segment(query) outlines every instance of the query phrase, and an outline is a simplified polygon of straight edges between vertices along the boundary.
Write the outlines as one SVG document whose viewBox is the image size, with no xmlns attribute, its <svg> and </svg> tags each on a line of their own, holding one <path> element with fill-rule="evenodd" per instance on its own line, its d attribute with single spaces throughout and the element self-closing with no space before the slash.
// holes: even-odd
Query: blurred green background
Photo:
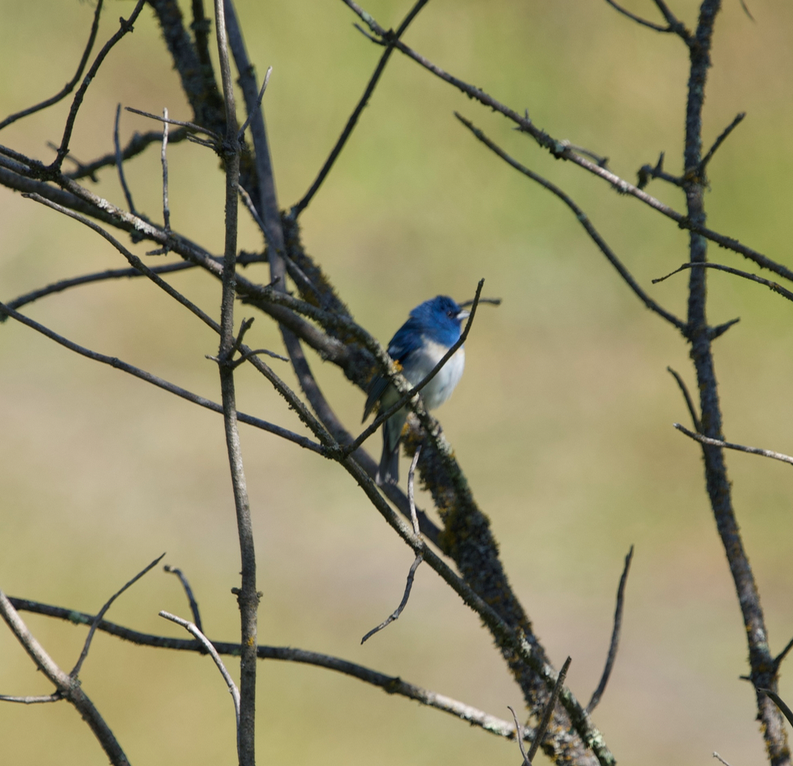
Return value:
<svg viewBox="0 0 793 766">
<path fill-rule="evenodd" d="M 459 110 L 520 160 L 569 191 L 651 296 L 682 316 L 687 278 L 649 283 L 685 261 L 687 236 L 670 222 L 573 167 L 555 161 L 506 123 L 396 53 L 354 136 L 302 221 L 305 246 L 324 268 L 358 320 L 385 343 L 416 303 L 441 292 L 468 299 L 480 277 L 504 305 L 482 310 L 467 345 L 467 375 L 439 415 L 482 508 L 489 514 L 510 579 L 556 666 L 571 654 L 570 687 L 585 702 L 598 682 L 609 639 L 617 581 L 628 546 L 636 546 L 618 662 L 594 719 L 620 763 L 705 764 L 715 749 L 735 766 L 764 759 L 751 687 L 742 680 L 747 652 L 738 606 L 705 495 L 698 448 L 670 426 L 689 417 L 667 364 L 694 386 L 687 347 L 677 333 L 641 306 L 561 204 L 489 153 L 452 116 Z M 192 580 L 210 638 L 236 639 L 239 557 L 221 419 L 107 367 L 80 358 L 20 325 L 0 325 L 0 588 L 10 594 L 91 612 L 161 551 Z M 420 569 L 409 606 L 399 621 L 361 648 L 359 638 L 397 606 L 412 557 L 341 469 L 263 433 L 244 428 L 242 438 L 258 546 L 261 641 L 326 652 L 390 673 L 507 718 L 522 698 L 477 620 L 428 568 Z M 688 54 L 680 39 L 639 28 L 599 1 L 432 0 L 405 37 L 431 60 L 531 117 L 551 134 L 610 157 L 610 168 L 628 180 L 665 150 L 667 171 L 680 173 Z M 709 224 L 788 265 L 793 157 L 793 5 L 748 0 L 754 21 L 732 0 L 718 18 L 703 127 L 707 146 L 740 110 L 749 114 L 710 164 Z M 446 716 L 328 671 L 267 661 L 259 666 L 259 763 L 515 764 L 517 747 Z M 238 7 L 256 69 L 275 68 L 265 103 L 281 206 L 292 205 L 307 189 L 363 89 L 381 52 L 351 27 L 356 18 L 339 2 L 240 2 Z M 136 647 L 99 634 L 82 673 L 83 683 L 135 764 L 234 763 L 233 711 L 224 685 L 208 658 Z M 143 279 L 74 289 L 26 308 L 28 314 L 77 342 L 219 399 L 212 334 Z M 741 320 L 715 347 L 727 439 L 791 453 L 791 305 L 759 286 L 715 272 L 710 278 L 710 321 Z M 5 115 L 51 95 L 71 76 L 86 39 L 93 9 L 90 3 L 0 0 L 0 112 Z M 763 599 L 774 653 L 793 635 L 791 474 L 782 464 L 733 453 L 727 456 L 737 512 Z M 76 125 L 72 153 L 83 162 L 110 151 L 116 103 L 191 118 L 149 8 L 113 52 L 90 89 Z M 126 264 L 89 230 L 0 188 L 0 300 L 60 279 Z M 0 750 L 7 763 L 103 764 L 106 758 L 73 708 L 0 705 Z M 215 252 L 223 247 L 223 180 L 211 152 L 185 142 L 170 149 L 172 226 Z M 114 604 L 108 618 L 144 631 L 182 635 L 156 616 L 159 609 L 189 613 L 178 581 L 158 568 Z M 5 129 L 0 143 L 46 160 L 46 141 L 59 142 L 68 102 Z M 51 689 L 4 628 L 0 632 L 0 694 L 44 694 Z M 260 378 L 243 368 L 238 376 L 240 409 L 299 430 L 298 420 Z M 155 147 L 126 167 L 137 208 L 160 220 L 159 150 Z M 24 614 L 33 632 L 66 669 L 76 660 L 86 630 Z M 343 421 L 356 430 L 365 397 L 313 356 L 313 366 Z M 217 311 L 220 285 L 199 273 L 184 273 L 170 280 L 209 311 Z M 410 3 L 369 0 L 363 5 L 384 27 L 397 26 Z M 255 347 L 279 348 L 277 330 L 259 316 L 248 338 Z M 100 45 L 134 5 L 110 0 L 101 25 Z M 115 173 L 104 171 L 96 190 L 115 203 L 124 204 Z M 655 181 L 649 192 L 683 211 L 680 191 Z M 153 127 L 143 118 L 124 113 L 121 140 Z M 696 2 L 675 0 L 672 7 L 690 27 L 696 22 Z M 242 247 L 258 249 L 259 237 L 243 213 Z M 742 258 L 711 247 L 711 258 L 741 268 Z M 656 19 L 650 0 L 625 1 L 632 10 Z M 793 701 L 793 681 L 783 674 L 780 694 Z M 246 275 L 267 282 L 266 266 L 255 266 Z"/>
</svg>

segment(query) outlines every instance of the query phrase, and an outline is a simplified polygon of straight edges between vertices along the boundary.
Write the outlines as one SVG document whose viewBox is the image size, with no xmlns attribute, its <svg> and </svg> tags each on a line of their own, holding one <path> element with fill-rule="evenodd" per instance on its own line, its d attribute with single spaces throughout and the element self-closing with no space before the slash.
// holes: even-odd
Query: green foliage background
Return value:
<svg viewBox="0 0 793 766">
<path fill-rule="evenodd" d="M 467 346 L 467 372 L 452 400 L 438 413 L 482 508 L 489 514 L 510 576 L 554 662 L 573 656 L 569 685 L 587 701 L 603 667 L 622 557 L 635 544 L 620 656 L 595 720 L 620 762 L 703 764 L 715 749 L 736 766 L 763 759 L 751 688 L 744 680 L 746 648 L 739 610 L 706 499 L 698 448 L 670 427 L 688 416 L 667 364 L 693 381 L 684 341 L 636 301 L 563 205 L 492 156 L 452 116 L 458 109 L 521 161 L 568 190 L 653 297 L 683 315 L 686 277 L 649 284 L 686 260 L 686 234 L 636 201 L 544 153 L 507 124 L 396 53 L 361 123 L 321 192 L 302 218 L 304 241 L 361 323 L 385 342 L 415 304 L 440 292 L 467 299 L 481 276 L 502 307 L 482 310 Z M 158 553 L 193 581 L 209 636 L 232 641 L 239 631 L 231 587 L 238 585 L 239 558 L 221 420 L 108 368 L 95 365 L 10 322 L 0 326 L 0 588 L 10 594 L 91 612 Z M 396 607 L 411 557 L 342 470 L 250 428 L 242 434 L 260 561 L 260 641 L 334 653 L 505 716 L 521 697 L 476 619 L 426 568 L 420 570 L 409 607 L 399 622 L 361 648 L 359 637 Z M 432 61 L 530 116 L 551 134 L 610 157 L 610 168 L 628 180 L 665 150 L 667 171 L 680 173 L 687 60 L 681 40 L 637 27 L 600 1 L 432 0 L 405 38 Z M 749 114 L 710 165 L 709 224 L 788 265 L 793 155 L 793 5 L 749 0 L 754 22 L 731 0 L 718 18 L 703 132 L 707 146 L 740 110 Z M 260 665 L 258 742 L 261 763 L 516 763 L 516 745 L 325 670 L 267 662 Z M 308 187 L 375 67 L 380 51 L 352 28 L 353 16 L 340 2 L 238 2 L 257 71 L 275 68 L 265 105 L 281 206 L 292 205 Z M 233 715 L 227 692 L 210 660 L 131 646 L 100 634 L 82 673 L 84 684 L 135 764 L 234 762 Z M 216 338 L 143 279 L 74 289 L 28 308 L 28 314 L 68 337 L 217 399 Z M 716 346 L 727 439 L 791 453 L 791 305 L 757 285 L 712 273 L 711 322 L 742 318 Z M 86 38 L 93 8 L 88 3 L 0 0 L 0 113 L 7 114 L 51 95 L 71 76 Z M 784 465 L 733 453 L 728 458 L 738 514 L 766 610 L 772 650 L 779 651 L 793 634 L 791 476 Z M 121 265 L 120 257 L 87 229 L 0 188 L 0 300 L 62 278 Z M 88 92 L 71 147 L 83 162 L 111 150 L 115 103 L 191 118 L 149 9 L 113 53 Z M 7 763 L 102 764 L 106 758 L 71 707 L 0 705 L 0 747 Z M 172 226 L 216 252 L 223 246 L 223 180 L 211 152 L 185 142 L 170 149 Z M 142 630 L 178 635 L 156 612 L 188 613 L 176 579 L 155 570 L 117 603 L 108 618 Z M 47 141 L 59 141 L 67 103 L 4 130 L 0 143 L 48 158 Z M 6 631 L 0 630 L 0 694 L 48 693 L 50 689 Z M 241 370 L 239 408 L 291 427 L 298 421 L 260 378 Z M 159 151 L 154 147 L 126 170 L 138 207 L 160 220 Z M 64 667 L 72 667 L 85 631 L 26 614 L 31 629 Z M 355 429 L 364 396 L 315 358 L 312 363 L 342 419 Z M 220 285 L 197 272 L 171 280 L 208 310 L 219 306 Z M 364 5 L 383 26 L 397 26 L 409 3 L 369 0 Z M 99 34 L 105 41 L 134 4 L 110 1 Z M 259 317 L 249 337 L 254 346 L 278 347 L 275 329 Z M 96 191 L 117 204 L 123 200 L 114 172 L 104 171 Z M 682 193 L 655 181 L 649 191 L 683 211 Z M 142 118 L 124 113 L 121 140 L 153 127 Z M 696 2 L 677 0 L 672 7 L 690 27 L 696 21 Z M 244 219 L 243 246 L 260 248 L 257 231 Z M 711 258 L 743 268 L 740 257 L 711 248 Z M 633 0 L 629 8 L 654 19 L 651 1 Z M 793 683 L 783 674 L 780 694 L 793 700 Z M 266 282 L 265 266 L 247 274 Z"/>
</svg>

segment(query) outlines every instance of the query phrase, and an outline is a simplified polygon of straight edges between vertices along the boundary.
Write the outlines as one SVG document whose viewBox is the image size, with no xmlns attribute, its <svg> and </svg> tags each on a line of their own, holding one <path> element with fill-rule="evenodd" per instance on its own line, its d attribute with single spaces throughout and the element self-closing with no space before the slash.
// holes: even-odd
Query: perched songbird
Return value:
<svg viewBox="0 0 793 766">
<path fill-rule="evenodd" d="M 448 296 L 438 296 L 421 304 L 412 310 L 408 319 L 389 342 L 388 352 L 392 359 L 400 365 L 403 376 L 413 387 L 421 382 L 461 336 L 461 322 L 470 315 Z M 408 414 L 404 406 L 383 423 L 383 449 L 377 477 L 378 484 L 398 482 L 399 441 Z M 464 349 L 462 345 L 419 394 L 426 409 L 435 409 L 447 400 L 462 376 L 464 365 Z M 378 402 L 383 412 L 399 400 L 400 395 L 387 379 L 378 374 L 371 380 L 364 412 L 364 421 Z"/>
</svg>

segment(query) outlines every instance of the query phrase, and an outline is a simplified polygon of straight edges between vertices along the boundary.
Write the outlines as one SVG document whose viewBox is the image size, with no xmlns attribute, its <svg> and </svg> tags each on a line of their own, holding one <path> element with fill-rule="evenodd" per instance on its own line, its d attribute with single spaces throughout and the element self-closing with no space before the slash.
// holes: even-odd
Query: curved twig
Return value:
<svg viewBox="0 0 793 766">
<path fill-rule="evenodd" d="M 10 115 L 0 122 L 0 130 L 18 120 L 56 104 L 71 92 L 81 77 L 93 48 L 96 38 L 99 26 L 100 15 L 103 7 L 103 0 L 98 0 L 94 11 L 92 25 L 86 45 L 74 76 L 56 95 L 37 104 Z"/>
<path fill-rule="evenodd" d="M 624 604 L 624 596 L 626 584 L 634 549 L 632 544 L 626 557 L 623 571 L 620 580 L 618 588 L 612 635 L 606 662 L 600 681 L 586 708 L 587 712 L 591 714 L 599 702 L 607 685 L 616 657 L 619 641 Z"/>
</svg>

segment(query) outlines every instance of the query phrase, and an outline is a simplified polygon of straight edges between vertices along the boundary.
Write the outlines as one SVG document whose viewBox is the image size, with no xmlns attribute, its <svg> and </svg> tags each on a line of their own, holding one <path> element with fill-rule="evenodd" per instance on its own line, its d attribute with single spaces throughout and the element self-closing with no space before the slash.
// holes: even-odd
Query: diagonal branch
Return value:
<svg viewBox="0 0 793 766">
<path fill-rule="evenodd" d="M 10 115 L 0 122 L 0 130 L 20 119 L 54 105 L 71 93 L 82 75 L 94 45 L 98 31 L 100 16 L 103 5 L 103 0 L 98 0 L 94 11 L 92 25 L 86 45 L 74 76 L 56 95 L 37 104 Z"/>
<path fill-rule="evenodd" d="M 154 385 L 181 398 L 215 412 L 222 413 L 222 406 L 214 402 L 173 384 L 119 359 L 95 352 L 79 345 L 56 333 L 48 328 L 17 312 L 4 304 L 0 303 L 0 317 L 8 316 L 51 339 L 68 349 L 88 358 L 113 367 Z M 326 457 L 326 448 L 310 439 L 258 418 L 239 412 L 237 416 L 239 420 L 292 442 L 304 448 Z"/>
<path fill-rule="evenodd" d="M 165 556 L 165 552 L 149 564 L 131 579 L 114 594 L 108 600 L 97 614 L 91 625 L 82 650 L 76 664 L 70 673 L 71 677 L 76 679 L 87 656 L 98 625 L 115 600 L 149 571 Z"/>
<path fill-rule="evenodd" d="M 429 0 L 418 0 L 402 22 L 395 33 L 391 33 L 390 38 L 362 96 L 349 118 L 340 136 L 311 186 L 305 194 L 290 210 L 290 217 L 296 219 L 308 205 L 320 187 L 341 152 L 354 129 L 362 112 L 367 105 L 394 50 L 394 42 L 400 38 L 417 14 Z"/>
<path fill-rule="evenodd" d="M 100 51 L 84 78 L 73 99 L 56 158 L 47 169 L 47 173 L 60 173 L 63 162 L 69 151 L 69 145 L 75 122 L 87 90 L 105 59 L 112 49 L 125 35 L 131 31 L 136 20 L 142 10 L 146 0 L 139 0 L 128 19 L 120 18 L 120 28 L 108 41 Z"/>
<path fill-rule="evenodd" d="M 647 307 L 673 325 L 682 332 L 686 332 L 686 324 L 661 306 L 648 296 L 617 257 L 592 224 L 587 216 L 569 196 L 554 184 L 530 170 L 515 160 L 494 143 L 480 130 L 459 114 L 455 112 L 455 116 L 483 143 L 497 155 L 514 168 L 548 190 L 564 202 L 574 214 L 587 233 L 634 293 Z"/>
</svg>

